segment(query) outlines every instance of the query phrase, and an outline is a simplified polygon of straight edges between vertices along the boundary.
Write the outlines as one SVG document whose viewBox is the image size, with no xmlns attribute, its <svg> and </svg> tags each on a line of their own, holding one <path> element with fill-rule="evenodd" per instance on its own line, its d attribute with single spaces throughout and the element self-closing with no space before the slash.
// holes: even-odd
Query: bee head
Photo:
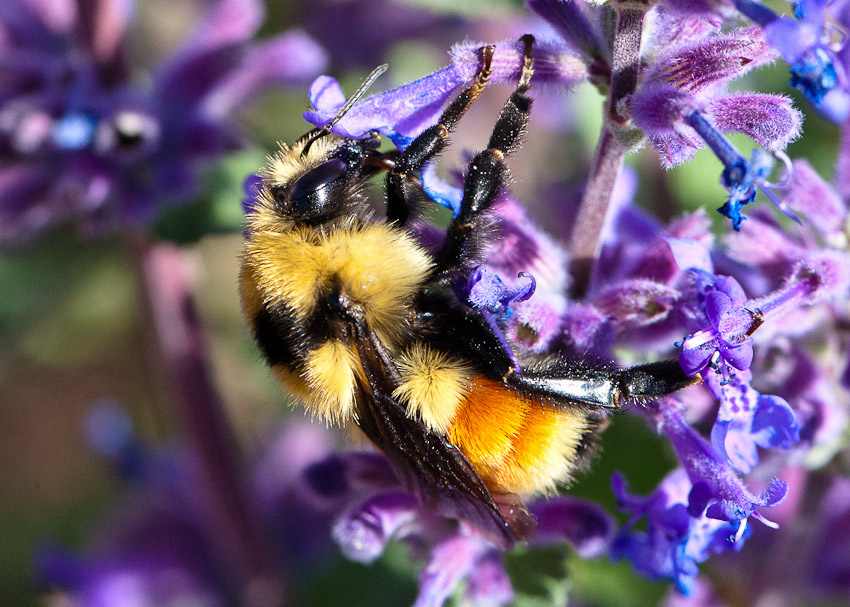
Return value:
<svg viewBox="0 0 850 607">
<path fill-rule="evenodd" d="M 297 224 L 314 226 L 351 212 L 350 206 L 358 198 L 354 195 L 365 180 L 363 168 L 367 156 L 378 148 L 381 139 L 376 135 L 360 140 L 327 136 L 316 139 L 315 133 L 311 132 L 304 136 L 290 148 L 286 147 L 272 159 L 264 178 L 267 202 L 277 216 Z"/>
</svg>

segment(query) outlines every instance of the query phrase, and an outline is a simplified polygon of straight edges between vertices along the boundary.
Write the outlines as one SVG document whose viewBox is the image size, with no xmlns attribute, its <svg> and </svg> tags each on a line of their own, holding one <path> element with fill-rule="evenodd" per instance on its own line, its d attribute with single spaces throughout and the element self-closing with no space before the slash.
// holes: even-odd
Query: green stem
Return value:
<svg viewBox="0 0 850 607">
<path fill-rule="evenodd" d="M 611 80 L 605 110 L 605 118 L 585 191 L 573 229 L 570 242 L 571 272 L 573 279 L 572 295 L 576 298 L 582 297 L 588 289 L 594 263 L 598 256 L 601 245 L 600 237 L 623 165 L 627 149 L 618 136 L 630 128 L 628 97 L 634 92 L 639 77 L 641 41 L 644 15 L 649 8 L 649 2 L 615 2 L 618 18 L 613 45 Z"/>
</svg>

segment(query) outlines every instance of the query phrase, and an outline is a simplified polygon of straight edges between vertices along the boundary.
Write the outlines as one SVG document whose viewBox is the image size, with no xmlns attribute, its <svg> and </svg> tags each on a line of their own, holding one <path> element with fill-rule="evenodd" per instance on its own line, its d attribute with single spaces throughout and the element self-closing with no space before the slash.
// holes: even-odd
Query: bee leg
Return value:
<svg viewBox="0 0 850 607">
<path fill-rule="evenodd" d="M 470 258 L 471 236 L 476 227 L 476 220 L 495 200 L 503 187 L 507 173 L 505 157 L 518 146 L 527 125 L 532 100 L 526 95 L 533 72 L 532 50 L 534 39 L 530 34 L 520 38 L 525 45 L 524 62 L 517 88 L 507 101 L 496 122 L 487 149 L 477 154 L 469 164 L 459 213 L 453 220 L 448 230 L 446 240 L 437 256 L 437 274 L 444 274 L 460 268 L 463 260 Z"/>
<path fill-rule="evenodd" d="M 493 46 L 481 47 L 482 63 L 471 85 L 462 91 L 442 114 L 438 123 L 430 127 L 417 136 L 400 155 L 386 178 L 387 204 L 387 219 L 403 226 L 410 214 L 410 207 L 405 190 L 405 182 L 409 176 L 420 169 L 431 159 L 446 147 L 449 134 L 472 104 L 481 94 L 491 74 L 491 63 L 494 50 Z"/>
<path fill-rule="evenodd" d="M 686 376 L 677 360 L 671 359 L 616 370 L 605 367 L 596 367 L 579 364 L 561 368 L 556 367 L 540 371 L 525 370 L 520 373 L 509 373 L 505 378 L 506 383 L 522 390 L 529 391 L 560 401 L 600 409 L 618 409 L 623 400 L 647 401 L 665 396 L 698 383 L 700 378 Z"/>
<path fill-rule="evenodd" d="M 639 365 L 623 369 L 616 372 L 618 383 L 620 398 L 646 401 L 670 394 L 701 382 L 700 376 L 686 376 L 678 361 L 674 359 Z"/>
</svg>

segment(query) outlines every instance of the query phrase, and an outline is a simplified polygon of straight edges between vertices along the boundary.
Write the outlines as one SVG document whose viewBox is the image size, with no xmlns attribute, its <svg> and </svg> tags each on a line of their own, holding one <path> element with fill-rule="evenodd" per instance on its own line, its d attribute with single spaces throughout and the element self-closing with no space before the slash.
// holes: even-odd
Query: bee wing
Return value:
<svg viewBox="0 0 850 607">
<path fill-rule="evenodd" d="M 417 421 L 406 416 L 404 410 L 389 396 L 379 393 L 368 394 L 363 389 L 358 400 L 359 426 L 375 445 L 383 451 L 408 490 L 417 495 L 423 506 L 427 509 L 472 522 L 487 535 L 490 540 L 506 550 L 513 546 L 516 538 L 509 524 L 478 474 L 459 449 L 447 441 L 445 437 L 429 430 Z"/>
<path fill-rule="evenodd" d="M 357 397 L 358 425 L 375 445 L 382 450 L 408 489 L 419 497 L 421 503 L 427 509 L 472 522 L 502 549 L 510 549 L 517 539 L 514 531 L 477 472 L 457 446 L 450 443 L 445 436 L 429 430 L 420 422 L 407 416 L 404 409 L 391 395 L 397 382 L 395 367 L 385 349 L 373 334 L 359 326 L 356 337 L 357 348 L 366 377 L 359 382 Z"/>
</svg>

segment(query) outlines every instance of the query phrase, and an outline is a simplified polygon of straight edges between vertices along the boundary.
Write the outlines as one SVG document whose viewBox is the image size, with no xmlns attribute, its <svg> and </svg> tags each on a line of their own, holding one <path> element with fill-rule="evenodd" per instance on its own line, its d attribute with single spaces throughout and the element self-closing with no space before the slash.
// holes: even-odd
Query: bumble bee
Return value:
<svg viewBox="0 0 850 607">
<path fill-rule="evenodd" d="M 622 369 L 563 359 L 516 358 L 502 335 L 476 310 L 459 302 L 452 285 L 481 262 L 481 252 L 487 238 L 487 211 L 505 184 L 507 155 L 517 148 L 529 117 L 531 99 L 526 95 L 533 72 L 533 38 L 525 35 L 523 65 L 517 86 L 498 118 L 486 149 L 473 157 L 466 174 L 460 211 L 447 228 L 445 239 L 436 253 L 426 252 L 409 230 L 417 209 L 412 199 L 416 173 L 446 147 L 449 134 L 483 89 L 490 75 L 493 46 L 480 48 L 480 66 L 472 83 L 447 106 L 440 119 L 399 152 L 382 153 L 377 131 L 359 140 L 331 135 L 330 130 L 382 69 L 376 70 L 325 128 L 311 131 L 269 159 L 254 212 L 249 215 L 240 281 L 243 311 L 252 332 L 276 379 L 316 416 L 334 424 L 353 421 L 388 458 L 407 487 L 417 494 L 425 507 L 475 522 L 498 546 L 507 547 L 534 534 L 534 521 L 519 497 L 551 492 L 583 464 L 609 410 L 617 410 L 624 398 L 649 399 L 670 393 L 694 383 L 673 360 Z M 371 211 L 363 185 L 379 171 L 388 171 L 385 178 L 386 218 L 379 218 Z"/>
</svg>

